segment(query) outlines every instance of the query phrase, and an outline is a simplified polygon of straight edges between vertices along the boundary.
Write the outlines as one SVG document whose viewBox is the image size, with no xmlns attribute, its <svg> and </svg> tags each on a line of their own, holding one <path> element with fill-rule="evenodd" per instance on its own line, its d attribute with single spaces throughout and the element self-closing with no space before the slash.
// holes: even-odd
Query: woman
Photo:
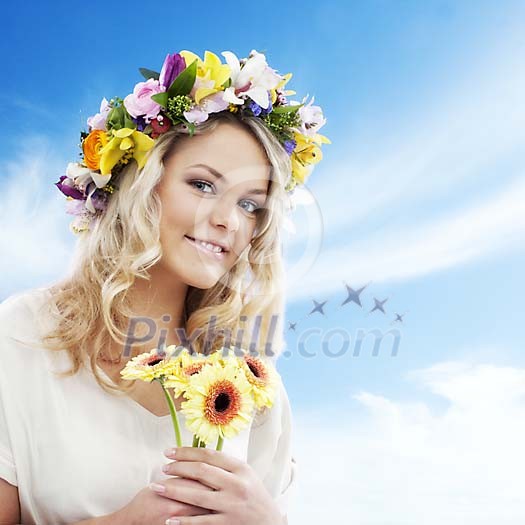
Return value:
<svg viewBox="0 0 525 525">
<path fill-rule="evenodd" d="M 286 523 L 286 500 L 294 478 L 295 462 L 291 452 L 291 412 L 285 388 L 281 382 L 273 407 L 259 412 L 248 429 L 226 442 L 222 452 L 204 448 L 173 448 L 173 428 L 162 388 L 157 383 L 121 382 L 120 372 L 131 357 L 162 345 L 190 345 L 203 355 L 223 345 L 226 334 L 235 335 L 237 343 L 248 349 L 256 326 L 260 335 L 255 344 L 274 360 L 282 348 L 282 268 L 279 236 L 288 190 L 304 178 L 307 165 L 320 159 L 319 143 L 328 141 L 315 132 L 325 122 L 315 106 L 305 113 L 303 105 L 286 116 L 295 131 L 287 135 L 283 120 L 264 118 L 279 106 L 287 106 L 283 87 L 287 79 L 268 68 L 264 56 L 254 51 L 242 62 L 226 51 L 227 65 L 207 51 L 205 61 L 187 51 L 167 56 L 159 75 L 146 69 L 147 82 L 139 83 L 128 97 L 102 103 L 101 112 L 88 121 L 89 133 L 82 136 L 83 163 L 69 168 L 57 185 L 68 197 L 69 211 L 77 215 L 71 228 L 81 234 L 72 271 L 57 284 L 14 295 L 0 305 L 0 502 L 0 524 L 89 524 L 272 525 Z M 212 320 L 219 329 L 212 342 L 205 337 Z M 265 89 L 268 105 L 255 107 Z M 241 79 L 246 68 L 251 81 Z M 187 432 L 183 442 L 192 443 Z"/>
</svg>

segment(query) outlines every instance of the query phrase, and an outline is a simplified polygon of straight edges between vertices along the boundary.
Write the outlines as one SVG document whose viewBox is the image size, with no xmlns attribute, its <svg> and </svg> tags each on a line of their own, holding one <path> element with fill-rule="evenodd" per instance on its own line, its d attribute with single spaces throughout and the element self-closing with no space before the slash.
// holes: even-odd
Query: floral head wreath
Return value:
<svg viewBox="0 0 525 525">
<path fill-rule="evenodd" d="M 196 126 L 208 119 L 210 114 L 224 111 L 261 118 L 283 146 L 291 161 L 291 174 L 285 185 L 286 192 L 292 192 L 296 186 L 305 182 L 315 164 L 322 159 L 321 144 L 331 142 L 317 131 L 327 122 L 320 107 L 312 105 L 315 97 L 306 105 L 307 96 L 300 102 L 288 101 L 286 97 L 296 92 L 282 89 L 291 78 L 291 73 L 282 76 L 268 66 L 265 55 L 252 50 L 248 58 L 239 60 L 234 53 L 227 51 L 221 53 L 226 61 L 225 65 L 213 52 L 205 51 L 204 61 L 188 50 L 166 55 L 160 73 L 144 68 L 138 69 L 146 80 L 136 84 L 132 92 L 123 99 L 102 100 L 99 113 L 87 119 L 88 131 L 81 131 L 81 162 L 69 163 L 66 172 L 55 185 L 67 196 L 67 212 L 75 216 L 70 229 L 75 233 L 89 230 L 93 222 L 106 208 L 109 197 L 117 188 L 116 182 L 117 176 L 131 159 L 135 159 L 140 170 L 145 165 L 148 151 L 153 147 L 155 139 L 175 125 L 187 126 L 191 137 Z"/>
</svg>

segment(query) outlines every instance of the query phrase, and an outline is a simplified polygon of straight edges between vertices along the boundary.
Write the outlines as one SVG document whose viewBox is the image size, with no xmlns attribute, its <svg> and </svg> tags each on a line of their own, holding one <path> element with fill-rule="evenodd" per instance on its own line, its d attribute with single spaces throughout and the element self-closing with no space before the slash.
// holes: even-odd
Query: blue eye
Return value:
<svg viewBox="0 0 525 525">
<path fill-rule="evenodd" d="M 196 187 L 195 184 L 202 184 L 208 187 L 212 187 L 212 184 L 209 183 L 205 181 L 199 180 L 194 180 L 189 183 L 195 187 Z M 198 187 L 197 189 L 199 189 Z M 204 193 L 206 193 L 205 191 Z"/>
<path fill-rule="evenodd" d="M 198 185 L 204 185 L 204 187 L 213 188 L 213 184 L 210 183 L 203 180 L 192 180 L 188 183 L 203 193 L 210 193 L 201 189 Z M 253 207 L 253 209 L 246 209 L 245 207 L 241 206 L 246 211 L 254 216 L 260 208 L 256 202 L 248 200 L 242 200 L 241 202 L 247 203 Z"/>
<path fill-rule="evenodd" d="M 259 209 L 259 208 L 258 204 L 252 201 L 246 200 L 241 202 L 245 202 L 254 207 L 253 208 L 252 210 L 245 210 L 252 214 L 256 213 Z"/>
</svg>

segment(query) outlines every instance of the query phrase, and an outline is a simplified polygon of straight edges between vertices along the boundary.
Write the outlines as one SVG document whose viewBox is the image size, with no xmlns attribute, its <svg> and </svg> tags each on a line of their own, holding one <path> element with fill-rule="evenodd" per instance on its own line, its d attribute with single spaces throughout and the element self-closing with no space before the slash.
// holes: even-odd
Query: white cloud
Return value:
<svg viewBox="0 0 525 525">
<path fill-rule="evenodd" d="M 507 251 L 521 245 L 517 240 L 523 237 L 524 218 L 519 203 L 524 191 L 523 155 L 525 120 L 523 97 L 525 90 L 525 71 L 517 65 L 516 58 L 524 45 L 508 34 L 508 41 L 490 51 L 479 64 L 466 64 L 462 78 L 436 78 L 434 93 L 428 94 L 424 106 L 422 98 L 408 108 L 405 121 L 384 122 L 384 135 L 374 137 L 374 148 L 362 148 L 370 154 L 355 160 L 349 153 L 359 151 L 359 146 L 347 147 L 348 136 L 333 137 L 327 165 L 321 164 L 312 175 L 311 193 L 318 201 L 303 210 L 313 220 L 298 219 L 297 233 L 289 241 L 295 268 L 299 269 L 289 281 L 289 299 L 301 299 L 316 293 L 330 293 L 340 289 L 342 279 L 358 285 L 369 281 L 406 280 L 469 262 L 501 250 Z M 324 236 L 322 250 L 313 266 L 307 245 L 320 236 Z M 305 278 L 312 281 L 309 287 L 302 286 Z M 308 265 L 295 262 L 302 259 L 308 260 Z M 351 141 L 360 140 L 361 133 Z"/>
<path fill-rule="evenodd" d="M 0 270 L 2 277 L 0 288 L 1 298 L 17 291 L 53 281 L 68 268 L 73 249 L 74 240 L 67 226 L 69 216 L 65 215 L 65 199 L 53 185 L 64 171 L 65 162 L 53 153 L 51 145 L 45 137 L 34 136 L 21 142 L 21 148 L 13 159 L 0 165 L 0 176 L 2 180 L 2 191 L 0 195 L 0 252 L 2 256 L 0 262 Z"/>
<path fill-rule="evenodd" d="M 525 176 L 514 181 L 486 200 L 455 212 L 449 212 L 441 217 L 408 227 L 382 229 L 380 233 L 372 233 L 365 239 L 324 249 L 310 271 L 315 277 L 308 287 L 294 285 L 298 279 L 290 281 L 289 298 L 298 299 L 317 293 L 332 292 L 341 289 L 341 281 L 351 281 L 356 285 L 370 281 L 378 282 L 406 280 L 449 268 L 500 252 L 521 248 L 525 230 Z"/>
<path fill-rule="evenodd" d="M 489 365 L 476 365 L 463 362 L 444 362 L 426 369 L 410 372 L 409 377 L 429 393 L 435 394 L 448 402 L 448 407 L 438 412 L 423 401 L 401 402 L 367 391 L 353 396 L 365 411 L 365 416 L 350 421 L 324 415 L 299 413 L 295 417 L 296 455 L 299 465 L 299 482 L 291 502 L 290 523 L 312 524 L 323 523 L 348 523 L 354 525 L 495 525 L 519 525 L 525 520 L 525 505 L 523 501 L 523 487 L 525 483 L 525 456 L 522 451 L 525 440 L 525 369 Z"/>
<path fill-rule="evenodd" d="M 313 175 L 311 188 L 322 209 L 328 235 L 337 235 L 363 220 L 368 220 L 376 214 L 389 213 L 391 208 L 406 210 L 406 206 L 438 198 L 454 197 L 457 191 L 469 190 L 475 195 L 483 183 L 508 181 L 508 163 L 502 171 L 496 163 L 513 158 L 516 166 L 522 166 L 525 120 L 525 106 L 522 101 L 525 88 L 525 72 L 517 58 L 525 49 L 522 39 L 515 38 L 519 33 L 515 33 L 485 56 L 478 64 L 464 63 L 462 76 L 451 79 L 436 71 L 433 88 L 427 87 L 420 99 L 415 99 L 413 106 L 405 108 L 406 116 L 405 121 L 383 122 L 383 134 L 375 138 L 370 157 L 355 159 L 347 153 L 359 151 L 356 143 L 362 135 L 332 137 L 328 158 L 338 160 L 325 167 L 322 163 Z M 365 151 L 369 152 L 371 148 L 367 144 Z"/>
</svg>

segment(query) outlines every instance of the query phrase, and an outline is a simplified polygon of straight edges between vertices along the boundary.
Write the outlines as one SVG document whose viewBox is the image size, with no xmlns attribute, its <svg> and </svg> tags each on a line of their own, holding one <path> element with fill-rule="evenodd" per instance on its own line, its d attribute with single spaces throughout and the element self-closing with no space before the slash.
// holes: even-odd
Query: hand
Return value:
<svg viewBox="0 0 525 525">
<path fill-rule="evenodd" d="M 175 453 L 167 456 L 177 461 L 168 464 L 168 474 L 178 476 L 182 479 L 198 481 L 200 486 L 174 486 L 164 482 L 166 490 L 161 495 L 168 499 L 208 509 L 212 513 L 187 516 L 176 516 L 173 523 L 179 525 L 279 525 L 283 523 L 278 507 L 264 485 L 250 465 L 221 451 L 205 448 L 182 447 L 174 449 Z"/>
<path fill-rule="evenodd" d="M 161 497 L 148 486 L 137 493 L 134 497 L 127 505 L 111 515 L 111 523 L 115 525 L 165 525 L 167 519 L 171 517 L 204 515 L 210 512 L 209 510 L 189 504 Z M 195 481 L 187 479 L 174 479 L 163 480 L 163 484 L 173 490 L 177 491 L 183 488 L 187 490 L 212 490 Z"/>
</svg>

